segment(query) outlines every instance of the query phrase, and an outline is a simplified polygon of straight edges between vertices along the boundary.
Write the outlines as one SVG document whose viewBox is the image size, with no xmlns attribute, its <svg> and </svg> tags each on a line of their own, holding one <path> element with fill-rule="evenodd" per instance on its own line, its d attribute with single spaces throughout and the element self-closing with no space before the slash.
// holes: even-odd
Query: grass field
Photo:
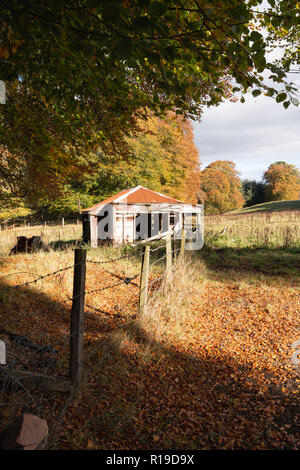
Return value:
<svg viewBox="0 0 300 470">
<path fill-rule="evenodd" d="M 259 204 L 253 206 L 245 207 L 236 211 L 231 212 L 233 213 L 241 214 L 245 213 L 262 212 L 268 211 L 266 212 L 292 211 L 300 211 L 300 200 L 297 200 L 293 201 L 275 201 Z"/>
<path fill-rule="evenodd" d="M 297 212 L 279 212 L 206 217 L 206 243 L 202 251 L 186 253 L 185 262 L 178 262 L 163 283 L 159 278 L 165 270 L 160 250 L 151 255 L 150 281 L 156 287 L 144 314 L 137 316 L 139 277 L 131 284 L 88 294 L 85 301 L 84 375 L 82 389 L 75 395 L 14 389 L 0 392 L 0 430 L 15 412 L 30 411 L 47 419 L 51 430 L 48 448 L 56 449 L 299 449 L 299 373 L 292 361 L 293 343 L 300 338 L 300 269 L 299 222 Z M 51 345 L 58 351 L 54 362 L 19 345 L 8 354 L 17 367 L 57 374 L 66 374 L 68 363 L 70 303 L 66 300 L 72 296 L 72 268 L 30 286 L 12 288 L 18 284 L 73 264 L 73 249 L 82 229 L 76 226 L 48 228 L 44 237 L 50 245 L 50 252 L 8 256 L 18 232 L 4 231 L 0 234 L 1 264 L 0 315 L 2 328 L 23 336 L 40 345 Z M 141 265 L 140 252 L 138 248 L 130 258 L 103 265 L 87 263 L 87 291 L 93 291 L 139 273 Z M 88 260 L 104 261 L 124 255 L 126 248 L 88 249 Z M 40 235 L 43 227 L 26 229 L 32 234 Z"/>
<path fill-rule="evenodd" d="M 300 247 L 300 211 L 285 211 L 279 212 L 275 211 L 273 212 L 258 212 L 230 213 L 222 215 L 213 215 L 205 217 L 205 241 L 207 245 L 218 247 L 230 247 L 241 248 L 251 247 L 285 248 Z"/>
<path fill-rule="evenodd" d="M 56 249 L 58 248 L 63 249 L 79 240 L 82 235 L 82 224 L 69 224 L 64 226 L 59 225 L 55 226 L 46 226 L 41 225 L 11 228 L 9 229 L 0 231 L 0 256 L 6 256 L 15 245 L 17 240 L 17 236 L 24 236 L 28 237 L 37 236 L 41 236 L 45 243 L 50 245 L 50 249 Z"/>
</svg>

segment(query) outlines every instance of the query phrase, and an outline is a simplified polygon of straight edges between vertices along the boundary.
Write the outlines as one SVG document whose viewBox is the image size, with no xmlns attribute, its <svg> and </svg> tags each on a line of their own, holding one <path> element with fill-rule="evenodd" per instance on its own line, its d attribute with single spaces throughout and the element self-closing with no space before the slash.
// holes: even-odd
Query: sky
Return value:
<svg viewBox="0 0 300 470">
<path fill-rule="evenodd" d="M 204 109 L 201 122 L 194 124 L 195 143 L 199 151 L 200 160 L 202 169 L 210 163 L 217 160 L 230 160 L 234 162 L 243 179 L 254 179 L 260 181 L 269 165 L 277 161 L 285 161 L 300 168 L 300 106 L 296 107 L 292 103 L 286 111 L 281 103 L 276 103 L 274 99 L 262 95 L 256 98 L 249 94 L 245 103 L 238 102 L 234 103 L 227 101 L 217 107 Z M 300 76 L 289 74 L 289 80 L 297 84 L 300 91 Z M 278 49 L 268 55 L 268 60 L 279 58 L 281 54 Z M 266 0 L 262 4 L 262 9 L 268 6 Z"/>
<path fill-rule="evenodd" d="M 236 163 L 238 170 L 243 178 L 261 180 L 263 174 L 271 163 L 282 160 L 295 165 L 300 169 L 300 107 L 291 106 L 286 110 L 271 98 L 261 96 L 255 99 L 249 95 L 244 103 L 239 102 L 233 103 L 227 101 L 217 107 L 204 109 L 201 122 L 194 124 L 195 143 L 199 151 L 200 160 L 202 169 L 210 163 L 216 160 L 230 160 Z"/>
</svg>

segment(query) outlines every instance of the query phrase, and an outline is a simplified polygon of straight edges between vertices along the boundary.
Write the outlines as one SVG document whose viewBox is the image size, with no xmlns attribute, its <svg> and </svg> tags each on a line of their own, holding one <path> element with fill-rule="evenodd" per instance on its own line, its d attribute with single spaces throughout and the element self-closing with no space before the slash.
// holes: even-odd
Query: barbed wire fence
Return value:
<svg viewBox="0 0 300 470">
<path fill-rule="evenodd" d="M 68 218 L 62 217 L 58 219 L 49 220 L 45 219 L 37 219 L 29 217 L 16 217 L 14 218 L 8 218 L 0 221 L 0 232 L 3 231 L 12 230 L 20 228 L 25 229 L 23 228 L 41 227 L 39 226 L 48 227 L 55 227 L 59 226 L 63 227 L 67 225 L 80 225 L 80 218 Z"/>
<path fill-rule="evenodd" d="M 4 288 L 4 296 L 13 294 L 14 289 L 22 290 L 43 283 L 45 279 L 57 276 L 60 277 L 59 286 L 62 280 L 61 274 L 73 269 L 73 294 L 60 302 L 54 303 L 53 309 L 57 309 L 63 316 L 63 324 L 57 325 L 57 335 L 53 336 L 46 327 L 47 314 L 30 312 L 19 315 L 12 314 L 4 318 L 0 331 L 0 340 L 4 341 L 6 352 L 6 364 L 0 364 L 0 410 L 8 407 L 23 412 L 31 412 L 50 420 L 52 424 L 49 435 L 50 438 L 61 422 L 81 382 L 84 364 L 99 352 L 105 339 L 91 341 L 84 337 L 85 330 L 108 332 L 124 328 L 136 319 L 146 308 L 148 296 L 153 294 L 167 274 L 172 264 L 172 259 L 184 254 L 184 242 L 181 242 L 181 247 L 172 249 L 171 235 L 162 244 L 153 248 L 151 243 L 139 242 L 142 246 L 142 253 L 133 252 L 107 260 L 98 261 L 93 259 L 87 259 L 87 251 L 81 248 L 75 249 L 74 264 L 40 276 L 35 273 L 25 273 L 35 276 L 35 279 Z M 129 301 L 119 307 L 117 314 L 104 310 L 90 300 L 86 301 L 86 297 L 98 300 L 102 292 L 108 291 L 112 297 L 121 286 L 132 289 Z M 93 289 L 86 290 L 86 267 L 92 265 L 99 267 L 111 277 L 117 277 L 118 281 Z M 141 261 L 141 270 L 133 275 L 121 275 L 105 268 L 113 265 L 119 261 L 126 260 L 133 258 Z M 25 335 L 16 333 L 16 326 L 26 324 L 26 319 L 33 316 L 36 327 L 29 331 L 25 327 Z M 153 267 L 165 261 L 166 268 L 162 275 L 155 277 L 149 281 L 149 274 Z M 58 410 L 51 392 L 66 394 L 62 409 Z M 103 322 L 103 318 L 112 320 L 119 319 L 121 323 L 109 325 Z M 150 263 L 150 252 L 156 258 Z M 71 313 L 66 307 L 72 302 Z M 160 257 L 160 250 L 166 251 Z M 4 276 L 1 280 L 13 275 Z"/>
</svg>

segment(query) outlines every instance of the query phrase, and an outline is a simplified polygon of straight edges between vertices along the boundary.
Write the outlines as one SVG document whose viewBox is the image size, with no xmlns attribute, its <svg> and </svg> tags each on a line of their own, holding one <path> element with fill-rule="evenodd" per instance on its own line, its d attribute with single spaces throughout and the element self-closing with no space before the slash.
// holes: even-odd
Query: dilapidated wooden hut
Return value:
<svg viewBox="0 0 300 470">
<path fill-rule="evenodd" d="M 124 190 L 100 202 L 93 206 L 82 211 L 83 231 L 83 238 L 86 243 L 90 243 L 94 247 L 104 243 L 121 244 L 132 243 L 138 240 L 143 240 L 170 231 L 179 232 L 186 225 L 191 224 L 193 219 L 199 224 L 203 210 L 203 205 L 190 205 L 171 197 L 149 189 L 139 185 L 133 188 Z"/>
</svg>

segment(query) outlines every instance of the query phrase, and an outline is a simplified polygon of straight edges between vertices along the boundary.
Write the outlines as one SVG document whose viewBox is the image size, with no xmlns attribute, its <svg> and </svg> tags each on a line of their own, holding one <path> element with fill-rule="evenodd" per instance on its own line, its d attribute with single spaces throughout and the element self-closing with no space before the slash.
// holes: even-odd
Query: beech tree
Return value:
<svg viewBox="0 0 300 470">
<path fill-rule="evenodd" d="M 203 195 L 200 199 L 205 205 L 205 211 L 208 213 L 212 213 L 225 212 L 243 207 L 244 201 L 242 193 L 242 186 L 238 171 L 236 169 L 236 165 L 230 161 L 215 161 L 207 166 L 201 173 L 201 188 Z"/>
<path fill-rule="evenodd" d="M 288 164 L 284 161 L 280 161 L 270 165 L 268 169 L 264 174 L 264 179 L 266 183 L 265 193 L 267 201 L 294 200 L 299 199 L 300 195 L 300 173 L 298 168 L 292 164 Z"/>
<path fill-rule="evenodd" d="M 141 184 L 154 190 L 170 195 L 186 202 L 197 203 L 197 192 L 200 182 L 200 170 L 199 155 L 194 143 L 193 129 L 191 123 L 171 112 L 163 119 L 150 114 L 148 121 L 138 121 L 140 131 L 126 138 L 127 151 L 126 155 L 116 154 L 105 155 L 104 153 L 91 155 L 92 164 L 89 172 L 85 172 L 80 178 L 75 178 L 61 190 L 61 194 L 53 200 L 48 196 L 41 197 L 33 204 L 37 207 L 43 207 L 54 214 L 77 212 L 78 197 L 83 207 L 87 207 L 123 189 Z"/>
<path fill-rule="evenodd" d="M 287 108 L 291 102 L 297 104 L 294 85 L 288 81 L 286 73 L 300 62 L 297 42 L 299 27 L 299 3 L 288 0 L 269 0 L 266 9 L 262 12 L 262 0 L 178 0 L 174 1 L 126 0 L 122 2 L 115 0 L 41 0 L 2 0 L 1 5 L 0 28 L 1 33 L 0 54 L 0 78 L 6 82 L 7 102 L 0 107 L 0 146 L 23 161 L 31 182 L 30 191 L 55 190 L 74 175 L 89 167 L 89 155 L 99 147 L 106 152 L 126 151 L 123 137 L 136 126 L 137 119 L 148 117 L 148 110 L 161 117 L 170 109 L 186 118 L 198 119 L 203 106 L 218 105 L 224 98 L 235 97 L 244 101 L 244 94 L 251 89 L 254 97 L 262 93 L 275 98 Z M 281 43 L 286 49 L 282 59 L 273 63 L 266 62 L 266 48 Z M 275 86 L 265 83 L 262 72 L 268 72 Z"/>
</svg>

